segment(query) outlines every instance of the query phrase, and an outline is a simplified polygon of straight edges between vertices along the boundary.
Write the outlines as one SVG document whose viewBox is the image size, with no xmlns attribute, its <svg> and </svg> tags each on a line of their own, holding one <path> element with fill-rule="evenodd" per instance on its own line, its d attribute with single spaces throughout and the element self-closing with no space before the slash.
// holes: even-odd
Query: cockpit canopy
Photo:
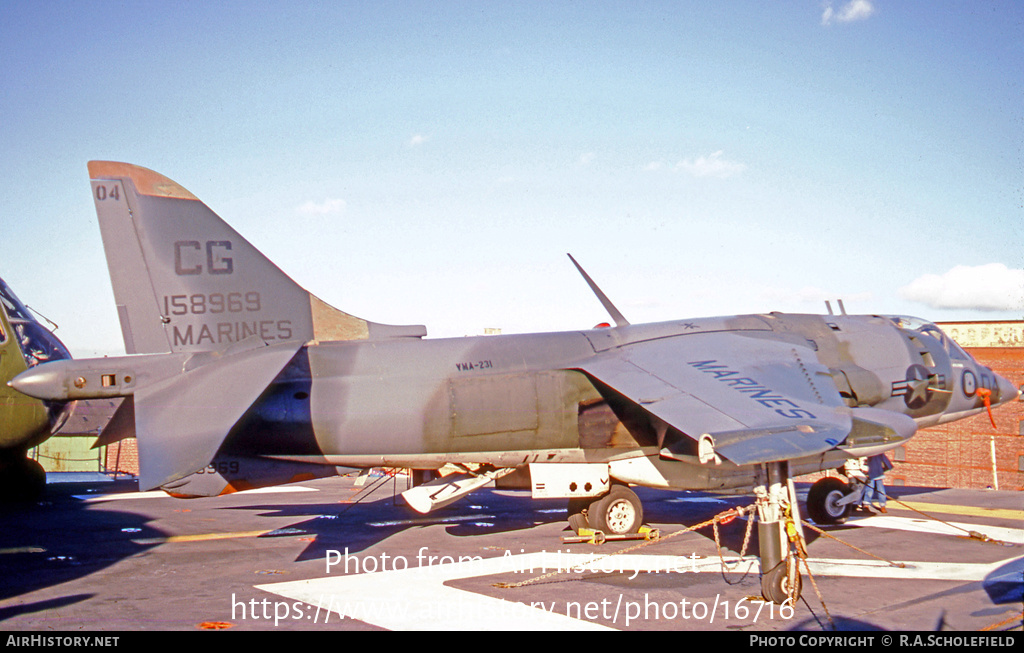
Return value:
<svg viewBox="0 0 1024 653">
<path fill-rule="evenodd" d="M 907 316 L 885 316 L 897 326 L 904 329 L 916 331 L 932 337 L 941 343 L 951 358 L 955 360 L 968 361 L 974 360 L 962 347 L 940 329 L 935 323 L 919 318 Z"/>
<path fill-rule="evenodd" d="M 13 334 L 4 333 L 0 325 L 0 344 L 11 337 L 16 338 L 23 356 L 28 367 L 55 360 L 70 359 L 71 355 L 61 341 L 49 330 L 33 317 L 28 308 L 21 302 L 4 281 L 0 278 L 0 302 L 7 314 Z"/>
</svg>

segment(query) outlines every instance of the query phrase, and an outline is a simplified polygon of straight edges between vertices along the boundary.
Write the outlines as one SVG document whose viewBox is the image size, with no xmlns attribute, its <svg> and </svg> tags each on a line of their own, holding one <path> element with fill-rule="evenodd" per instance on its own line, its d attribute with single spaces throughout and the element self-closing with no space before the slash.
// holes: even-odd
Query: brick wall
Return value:
<svg viewBox="0 0 1024 653">
<path fill-rule="evenodd" d="M 139 469 L 137 447 L 137 440 L 134 438 L 126 438 L 118 442 L 106 446 L 105 465 L 107 473 L 110 473 L 138 475 Z"/>
<path fill-rule="evenodd" d="M 102 471 L 109 474 L 116 473 L 138 475 L 138 458 L 135 438 L 128 438 L 103 447 L 99 451 L 90 448 L 120 404 L 121 399 L 78 400 L 71 416 L 60 432 L 38 448 L 40 461 L 48 471 Z M 88 458 L 88 462 L 73 468 L 55 463 L 57 458 L 66 459 L 71 457 Z M 85 441 L 77 449 L 73 446 L 80 441 Z"/>
</svg>

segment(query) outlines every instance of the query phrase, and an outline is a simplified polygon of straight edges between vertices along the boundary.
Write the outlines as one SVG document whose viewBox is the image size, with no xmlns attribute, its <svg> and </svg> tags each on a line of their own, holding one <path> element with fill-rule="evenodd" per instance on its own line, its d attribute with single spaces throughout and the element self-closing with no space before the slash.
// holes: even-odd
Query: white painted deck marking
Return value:
<svg viewBox="0 0 1024 653">
<path fill-rule="evenodd" d="M 305 612 L 308 619 L 325 623 L 345 616 L 392 630 L 488 630 L 605 629 L 604 626 L 518 602 L 514 589 L 508 591 L 507 598 L 496 598 L 445 586 L 445 582 L 488 575 L 515 573 L 515 580 L 525 580 L 549 571 L 585 565 L 585 572 L 623 572 L 629 577 L 641 573 L 721 573 L 718 556 L 698 559 L 682 556 L 627 554 L 612 556 L 605 554 L 574 554 L 542 552 L 462 562 L 415 567 L 415 559 L 408 561 L 410 568 L 370 573 L 333 576 L 310 580 L 258 585 L 258 589 L 314 606 Z M 984 564 L 966 563 L 905 562 L 902 569 L 878 560 L 808 559 L 812 573 L 817 576 L 872 577 L 921 580 L 925 579 L 968 582 L 980 581 L 1010 560 Z M 729 573 L 757 573 L 759 564 L 756 556 L 726 558 Z"/>
<path fill-rule="evenodd" d="M 967 537 L 970 531 L 975 531 L 996 540 L 1017 544 L 1024 544 L 1024 530 L 969 523 L 945 522 L 923 519 L 886 516 L 873 516 L 861 519 L 851 520 L 845 524 L 861 527 L 875 527 L 906 531 Z"/>
<path fill-rule="evenodd" d="M 555 557 L 543 552 L 444 564 L 417 566 L 403 569 L 254 586 L 259 589 L 293 600 L 302 601 L 317 609 L 306 610 L 307 618 L 327 624 L 332 619 L 339 621 L 341 615 L 393 630 L 608 630 L 603 626 L 519 603 L 511 593 L 507 599 L 491 597 L 446 586 L 444 583 L 452 580 L 541 568 L 546 563 L 555 565 Z M 534 575 L 528 571 L 519 575 L 523 580 Z M 414 557 L 408 564 L 417 564 Z M 594 556 L 579 556 L 590 560 Z"/>
</svg>

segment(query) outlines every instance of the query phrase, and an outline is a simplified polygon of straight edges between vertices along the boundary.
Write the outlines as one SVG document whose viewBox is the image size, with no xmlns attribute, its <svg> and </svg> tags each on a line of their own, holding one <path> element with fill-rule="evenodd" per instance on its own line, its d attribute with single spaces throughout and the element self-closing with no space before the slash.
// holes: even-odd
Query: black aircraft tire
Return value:
<svg viewBox="0 0 1024 653">
<path fill-rule="evenodd" d="M 638 496 L 626 486 L 620 485 L 613 485 L 609 493 L 592 503 L 588 511 L 587 516 L 591 529 L 601 531 L 607 534 L 621 535 L 638 532 L 643 523 L 643 512 L 642 503 Z"/>
<path fill-rule="evenodd" d="M 27 487 L 27 491 L 33 498 L 37 497 L 43 493 L 46 485 L 46 471 L 38 461 L 31 459 L 26 459 L 25 464 L 25 478 Z"/>
<path fill-rule="evenodd" d="M 814 483 L 808 493 L 806 504 L 808 516 L 818 525 L 841 524 L 846 521 L 851 510 L 851 504 L 838 505 L 838 501 L 850 492 L 849 485 L 836 477 L 825 477 Z"/>
<path fill-rule="evenodd" d="M 789 592 L 788 561 L 784 559 L 766 573 L 762 574 L 761 585 L 763 599 L 782 606 L 788 600 L 792 598 L 791 606 L 800 598 L 802 588 L 802 580 L 800 574 L 796 573 L 794 580 L 795 587 L 791 597 Z"/>
<path fill-rule="evenodd" d="M 0 501 L 11 503 L 31 502 L 36 500 L 45 492 L 46 482 L 46 473 L 44 469 L 37 461 L 27 458 L 18 458 L 4 464 L 0 470 L 3 477 L 0 481 Z"/>
</svg>

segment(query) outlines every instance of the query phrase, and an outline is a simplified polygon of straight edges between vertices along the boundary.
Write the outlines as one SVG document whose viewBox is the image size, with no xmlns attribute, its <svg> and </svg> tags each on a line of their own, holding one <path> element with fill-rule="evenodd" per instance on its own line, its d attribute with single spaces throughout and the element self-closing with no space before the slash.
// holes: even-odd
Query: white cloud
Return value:
<svg viewBox="0 0 1024 653">
<path fill-rule="evenodd" d="M 312 216 L 322 216 L 334 214 L 340 214 L 344 212 L 347 205 L 345 201 L 341 199 L 327 199 L 322 202 L 316 202 L 309 200 L 294 209 L 300 214 Z"/>
<path fill-rule="evenodd" d="M 1024 309 L 1024 269 L 1011 269 L 1000 263 L 976 266 L 957 266 L 942 275 L 926 274 L 899 289 L 899 294 L 906 299 L 922 303 L 936 309 L 973 309 L 985 311 L 1015 311 Z"/>
<path fill-rule="evenodd" d="M 414 134 L 408 142 L 408 147 L 418 147 L 426 143 L 429 137 L 421 134 Z"/>
<path fill-rule="evenodd" d="M 741 163 L 722 159 L 723 151 L 719 150 L 706 157 L 702 156 L 695 159 L 689 159 L 682 161 L 676 165 L 676 169 L 687 173 L 693 176 L 702 178 L 707 177 L 726 178 L 739 173 L 746 169 L 746 165 Z"/>
<path fill-rule="evenodd" d="M 868 19 L 874 12 L 874 7 L 870 0 L 850 0 L 837 11 L 833 9 L 831 1 L 826 4 L 822 17 L 822 25 L 828 25 L 832 24 L 833 20 L 843 23 L 851 22 Z"/>
<path fill-rule="evenodd" d="M 579 161 L 580 165 L 586 166 L 593 162 L 596 156 L 595 152 L 587 152 L 580 155 Z"/>
</svg>

